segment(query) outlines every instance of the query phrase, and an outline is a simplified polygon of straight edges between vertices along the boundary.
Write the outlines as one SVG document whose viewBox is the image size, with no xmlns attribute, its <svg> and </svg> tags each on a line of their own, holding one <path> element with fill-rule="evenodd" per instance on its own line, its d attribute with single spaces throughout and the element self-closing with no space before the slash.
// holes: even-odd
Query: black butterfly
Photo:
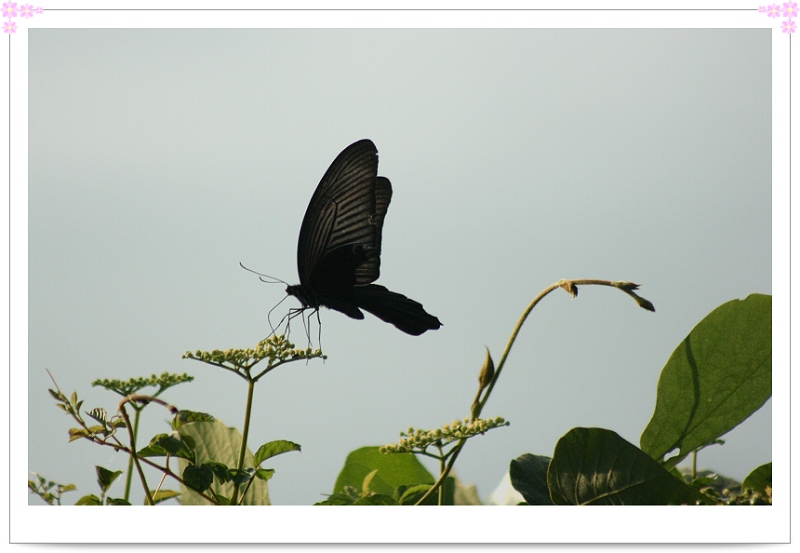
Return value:
<svg viewBox="0 0 800 553">
<path fill-rule="evenodd" d="M 438 318 L 426 312 L 421 304 L 404 296 L 372 283 L 379 277 L 382 225 L 391 198 L 392 190 L 388 179 L 377 176 L 378 155 L 375 145 L 367 138 L 350 145 L 337 156 L 318 185 L 307 208 L 299 235 L 298 250 L 298 270 L 301 284 L 288 286 L 285 292 L 299 299 L 304 309 L 325 306 L 355 319 L 363 319 L 362 308 L 410 335 L 419 335 L 442 326 Z"/>
</svg>

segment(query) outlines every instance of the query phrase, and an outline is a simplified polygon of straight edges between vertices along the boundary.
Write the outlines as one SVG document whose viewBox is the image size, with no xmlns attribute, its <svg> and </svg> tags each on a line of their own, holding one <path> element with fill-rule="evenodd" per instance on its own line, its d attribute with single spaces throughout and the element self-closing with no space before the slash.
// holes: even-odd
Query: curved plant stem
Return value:
<svg viewBox="0 0 800 553">
<path fill-rule="evenodd" d="M 617 288 L 631 296 L 639 306 L 650 311 L 655 311 L 651 303 L 633 292 L 638 288 L 636 284 L 629 282 L 589 279 L 566 280 L 562 279 L 546 288 L 536 296 L 523 312 L 512 332 L 508 342 L 499 361 L 496 366 L 495 372 L 489 384 L 484 388 L 479 389 L 472 406 L 471 416 L 473 420 L 479 417 L 501 373 L 509 354 L 522 326 L 533 309 L 541 300 L 555 289 L 562 288 L 574 297 L 578 295 L 577 285 L 599 285 Z M 439 478 L 434 484 L 418 501 L 415 505 L 421 505 L 438 489 L 442 488 L 445 480 L 452 469 L 459 454 L 468 438 L 461 438 L 451 451 L 451 456 Z"/>
<path fill-rule="evenodd" d="M 126 472 L 126 479 L 123 499 L 129 502 L 133 471 L 132 472 L 134 460 L 132 455 L 128 462 L 128 468 Z M 133 427 L 133 436 L 134 444 L 138 435 L 138 431 L 141 414 L 141 410 L 135 406 L 133 406 L 135 413 Z"/>
</svg>

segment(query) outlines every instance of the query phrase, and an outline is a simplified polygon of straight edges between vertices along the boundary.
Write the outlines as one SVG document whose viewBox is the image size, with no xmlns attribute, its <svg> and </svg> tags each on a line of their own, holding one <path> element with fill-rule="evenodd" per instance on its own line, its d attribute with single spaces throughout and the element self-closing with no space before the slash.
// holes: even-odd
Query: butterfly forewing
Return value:
<svg viewBox="0 0 800 553">
<path fill-rule="evenodd" d="M 367 248 L 379 248 L 380 229 L 388 201 L 383 208 L 379 223 L 375 224 L 376 204 L 384 200 L 376 200 L 377 159 L 377 149 L 370 140 L 362 140 L 351 145 L 339 154 L 323 177 L 311 199 L 302 224 L 298 244 L 298 268 L 301 284 L 308 284 L 324 256 L 339 247 L 351 244 L 359 244 Z M 356 278 L 359 283 L 374 272 L 375 276 L 363 283 L 371 282 L 377 278 L 377 265 L 362 271 Z M 372 259 L 367 263 L 374 264 Z"/>
<path fill-rule="evenodd" d="M 380 258 L 382 238 L 382 229 L 385 216 L 391 199 L 392 191 L 390 181 L 383 177 L 377 177 L 375 191 L 375 213 L 370 217 L 370 222 L 375 228 L 375 249 L 372 253 L 373 257 L 359 266 L 355 272 L 355 278 L 356 284 L 368 284 L 374 282 L 380 276 Z"/>
</svg>

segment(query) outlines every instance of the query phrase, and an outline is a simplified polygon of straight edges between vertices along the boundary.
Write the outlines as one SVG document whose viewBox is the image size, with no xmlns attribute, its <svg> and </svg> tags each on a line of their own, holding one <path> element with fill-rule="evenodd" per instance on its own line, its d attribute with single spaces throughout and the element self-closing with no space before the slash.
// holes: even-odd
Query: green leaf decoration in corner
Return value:
<svg viewBox="0 0 800 553">
<path fill-rule="evenodd" d="M 179 430 L 181 435 L 193 439 L 195 443 L 196 468 L 189 471 L 191 475 L 194 471 L 199 476 L 207 478 L 208 474 L 225 467 L 232 468 L 236 467 L 242 438 L 240 432 L 235 428 L 226 426 L 220 420 L 212 422 L 196 422 L 182 425 Z M 244 505 L 269 505 L 268 483 L 261 479 L 254 479 L 243 500 Z M 209 502 L 188 488 L 182 486 L 180 500 L 182 505 L 209 505 Z M 216 477 L 210 487 L 216 495 L 230 498 L 233 488 L 233 482 L 221 484 Z M 248 450 L 245 459 L 245 467 L 253 467 L 253 454 Z M 182 474 L 187 468 L 187 461 L 180 459 L 179 465 Z"/>
<path fill-rule="evenodd" d="M 364 499 L 373 495 L 392 497 L 399 501 L 406 491 L 423 484 L 432 485 L 435 479 L 412 453 L 399 453 L 385 454 L 380 452 L 378 447 L 364 447 L 350 453 L 336 481 L 332 496 L 321 504 L 389 504 L 379 497 L 376 501 Z M 446 495 L 452 505 L 453 488 L 448 486 Z M 436 503 L 435 493 L 431 499 L 432 505 Z M 347 496 L 351 498 L 350 502 L 346 501 Z"/>
<path fill-rule="evenodd" d="M 745 420 L 771 397 L 772 385 L 772 299 L 770 295 L 753 294 L 742 300 L 734 300 L 721 305 L 702 320 L 675 350 L 663 370 L 659 380 L 655 413 L 640 439 L 641 449 L 668 468 L 672 468 L 693 451 L 710 444 Z"/>
<path fill-rule="evenodd" d="M 699 491 L 676 478 L 650 457 L 612 431 L 598 428 L 574 428 L 559 440 L 547 472 L 547 481 L 553 503 L 559 505 L 689 505 L 711 503 Z"/>
<path fill-rule="evenodd" d="M 524 498 L 527 505 L 553 505 L 547 483 L 547 472 L 551 458 L 527 453 L 511 461 L 510 468 L 510 477 L 512 485 Z"/>
</svg>

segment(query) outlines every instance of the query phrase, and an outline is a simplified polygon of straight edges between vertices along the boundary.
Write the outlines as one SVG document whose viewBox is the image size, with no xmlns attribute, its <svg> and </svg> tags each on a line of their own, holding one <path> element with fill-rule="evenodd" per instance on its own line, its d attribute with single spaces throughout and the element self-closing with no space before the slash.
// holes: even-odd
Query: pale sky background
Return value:
<svg viewBox="0 0 800 553">
<path fill-rule="evenodd" d="M 406 427 L 434 428 L 467 415 L 487 345 L 497 360 L 523 309 L 539 291 L 562 277 L 636 281 L 658 311 L 647 313 L 623 294 L 607 288 L 583 287 L 577 300 L 555 292 L 536 309 L 524 327 L 483 416 L 504 416 L 512 425 L 470 441 L 456 464 L 457 476 L 487 500 L 515 457 L 527 452 L 551 456 L 557 440 L 576 425 L 612 429 L 636 445 L 653 412 L 659 373 L 676 346 L 705 315 L 724 302 L 754 293 L 772 293 L 771 31 L 767 29 L 383 30 L 255 30 L 33 29 L 29 31 L 28 272 L 29 470 L 80 486 L 66 501 L 96 492 L 94 464 L 123 470 L 126 457 L 85 442 L 66 443 L 71 421 L 54 407 L 46 367 L 66 393 L 77 390 L 85 406 L 115 410 L 119 397 L 90 386 L 91 380 L 189 372 L 196 380 L 169 390 L 163 398 L 182 408 L 207 412 L 241 429 L 246 389 L 241 378 L 180 356 L 187 350 L 251 347 L 270 332 L 266 313 L 285 296 L 283 286 L 263 284 L 238 263 L 296 284 L 296 242 L 307 203 L 328 165 L 346 145 L 370 137 L 380 152 L 379 174 L 392 180 L 394 194 L 384 227 L 380 285 L 410 296 L 443 321 L 443 328 L 414 338 L 369 315 L 361 322 L 323 309 L 322 346 L 329 359 L 280 367 L 257 385 L 250 446 L 281 438 L 299 442 L 304 451 L 274 458 L 270 494 L 274 504 L 313 504 L 330 492 L 347 454 L 358 447 L 394 442 Z M 756 415 L 699 455 L 699 466 L 738 479 L 772 458 L 770 401 Z M 141 428 L 141 440 L 168 430 L 166 413 L 151 406 Z M 297 302 L 291 297 L 276 310 L 278 317 Z M 306 345 L 298 324 L 292 335 Z"/>
</svg>

